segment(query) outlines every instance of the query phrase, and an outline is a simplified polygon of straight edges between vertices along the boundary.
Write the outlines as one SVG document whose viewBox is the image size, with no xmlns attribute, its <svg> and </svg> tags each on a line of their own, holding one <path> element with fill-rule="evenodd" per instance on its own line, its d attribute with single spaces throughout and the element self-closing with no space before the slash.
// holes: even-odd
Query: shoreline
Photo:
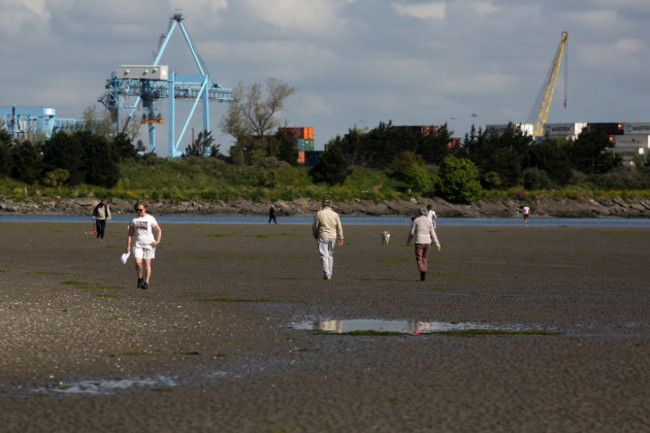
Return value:
<svg viewBox="0 0 650 433">
<path fill-rule="evenodd" d="M 419 207 L 431 204 L 439 217 L 519 217 L 522 203 L 511 199 L 488 198 L 468 205 L 453 204 L 439 198 L 414 197 L 409 200 L 386 200 L 378 202 L 358 199 L 334 203 L 334 208 L 341 216 L 373 216 L 377 217 L 400 216 L 412 216 L 417 214 Z M 277 216 L 311 216 L 319 209 L 320 201 L 312 199 L 303 198 L 290 201 L 278 200 L 274 202 L 266 198 L 256 201 L 240 199 L 229 201 L 202 201 L 198 200 L 183 202 L 161 201 L 149 201 L 149 212 L 158 215 L 171 215 L 188 216 L 192 215 L 213 216 L 266 216 L 271 204 L 275 205 Z M 616 217 L 621 218 L 650 218 L 650 200 L 616 198 L 610 201 L 599 201 L 589 198 L 571 200 L 567 199 L 537 198 L 526 203 L 531 207 L 531 216 L 541 217 L 590 218 Z M 100 201 L 92 196 L 83 198 L 61 199 L 44 198 L 37 200 L 30 199 L 18 202 L 11 200 L 0 203 L 0 214 L 27 215 L 31 214 L 50 215 L 91 215 L 93 207 Z M 113 215 L 132 215 L 132 202 L 121 199 L 108 199 Z"/>
</svg>

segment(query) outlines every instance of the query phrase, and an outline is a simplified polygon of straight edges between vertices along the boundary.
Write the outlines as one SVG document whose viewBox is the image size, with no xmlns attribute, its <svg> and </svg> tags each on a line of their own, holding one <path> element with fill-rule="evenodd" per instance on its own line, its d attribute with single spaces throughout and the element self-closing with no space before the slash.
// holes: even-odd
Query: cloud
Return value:
<svg viewBox="0 0 650 433">
<path fill-rule="evenodd" d="M 442 91 L 449 94 L 474 95 L 478 95 L 495 94 L 509 87 L 513 80 L 510 76 L 498 73 L 478 73 L 478 74 L 466 77 L 459 77 L 450 79 L 443 81 Z"/>
<path fill-rule="evenodd" d="M 401 15 L 406 15 L 422 19 L 444 19 L 446 15 L 446 4 L 443 2 L 436 2 L 432 3 L 426 3 L 411 5 L 404 5 L 396 3 L 392 3 L 391 5 L 395 11 L 396 11 Z"/>
<path fill-rule="evenodd" d="M 631 53 L 635 53 L 639 51 L 643 48 L 643 44 L 638 39 L 628 38 L 624 38 L 618 40 L 615 45 L 617 49 L 623 51 Z"/>
<path fill-rule="evenodd" d="M 481 16 L 492 15 L 500 11 L 500 8 L 488 2 L 475 2 L 470 5 L 476 14 Z"/>
<path fill-rule="evenodd" d="M 345 18 L 337 15 L 340 2 L 329 0 L 313 0 L 309 1 L 295 0 L 240 0 L 245 10 L 245 15 L 243 19 L 266 22 L 280 29 L 315 35 L 322 35 L 333 34 L 345 22 Z"/>
<path fill-rule="evenodd" d="M 44 16 L 48 14 L 48 10 L 46 4 L 46 0 L 5 0 L 0 2 L 0 7 L 4 8 L 8 6 L 22 6 L 36 14 Z"/>
</svg>

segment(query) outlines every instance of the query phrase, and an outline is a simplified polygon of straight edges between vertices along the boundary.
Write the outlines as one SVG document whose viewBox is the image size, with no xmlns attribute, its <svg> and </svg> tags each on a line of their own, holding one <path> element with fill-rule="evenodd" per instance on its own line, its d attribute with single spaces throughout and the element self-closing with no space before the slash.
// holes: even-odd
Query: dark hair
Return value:
<svg viewBox="0 0 650 433">
<path fill-rule="evenodd" d="M 133 207 L 135 211 L 140 206 L 141 206 L 145 209 L 148 209 L 148 205 L 145 201 L 141 200 L 140 200 L 136 202 Z"/>
</svg>

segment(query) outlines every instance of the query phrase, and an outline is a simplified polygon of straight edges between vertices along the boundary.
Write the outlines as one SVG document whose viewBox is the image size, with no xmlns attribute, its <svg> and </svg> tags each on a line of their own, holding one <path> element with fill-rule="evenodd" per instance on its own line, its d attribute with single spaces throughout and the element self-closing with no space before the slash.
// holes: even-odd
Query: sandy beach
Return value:
<svg viewBox="0 0 650 433">
<path fill-rule="evenodd" d="M 650 432 L 650 265 L 650 228 L 542 227 L 448 227 L 441 221 L 437 231 L 443 251 L 430 254 L 428 280 L 420 282 L 411 246 L 404 246 L 409 226 L 344 226 L 346 245 L 335 249 L 334 279 L 324 282 L 309 225 L 164 225 L 149 291 L 137 289 L 132 259 L 125 266 L 118 260 L 125 246 L 126 224 L 110 222 L 104 243 L 85 233 L 88 223 L 0 223 L 0 426 L 9 432 Z M 406 321 L 422 332 L 391 335 L 351 335 L 314 332 L 300 328 L 306 323 L 337 327 L 358 319 Z M 426 333 L 431 326 L 469 324 L 498 331 L 490 335 Z M 391 230 L 391 244 L 382 247 L 379 233 Z"/>
</svg>

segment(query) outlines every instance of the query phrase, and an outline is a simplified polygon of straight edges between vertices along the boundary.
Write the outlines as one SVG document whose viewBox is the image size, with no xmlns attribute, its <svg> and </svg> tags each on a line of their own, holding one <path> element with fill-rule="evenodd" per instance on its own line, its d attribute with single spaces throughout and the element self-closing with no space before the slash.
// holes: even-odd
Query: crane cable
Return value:
<svg viewBox="0 0 650 433">
<path fill-rule="evenodd" d="M 566 110 L 567 99 L 569 96 L 569 45 L 564 46 L 564 109 Z"/>
</svg>

